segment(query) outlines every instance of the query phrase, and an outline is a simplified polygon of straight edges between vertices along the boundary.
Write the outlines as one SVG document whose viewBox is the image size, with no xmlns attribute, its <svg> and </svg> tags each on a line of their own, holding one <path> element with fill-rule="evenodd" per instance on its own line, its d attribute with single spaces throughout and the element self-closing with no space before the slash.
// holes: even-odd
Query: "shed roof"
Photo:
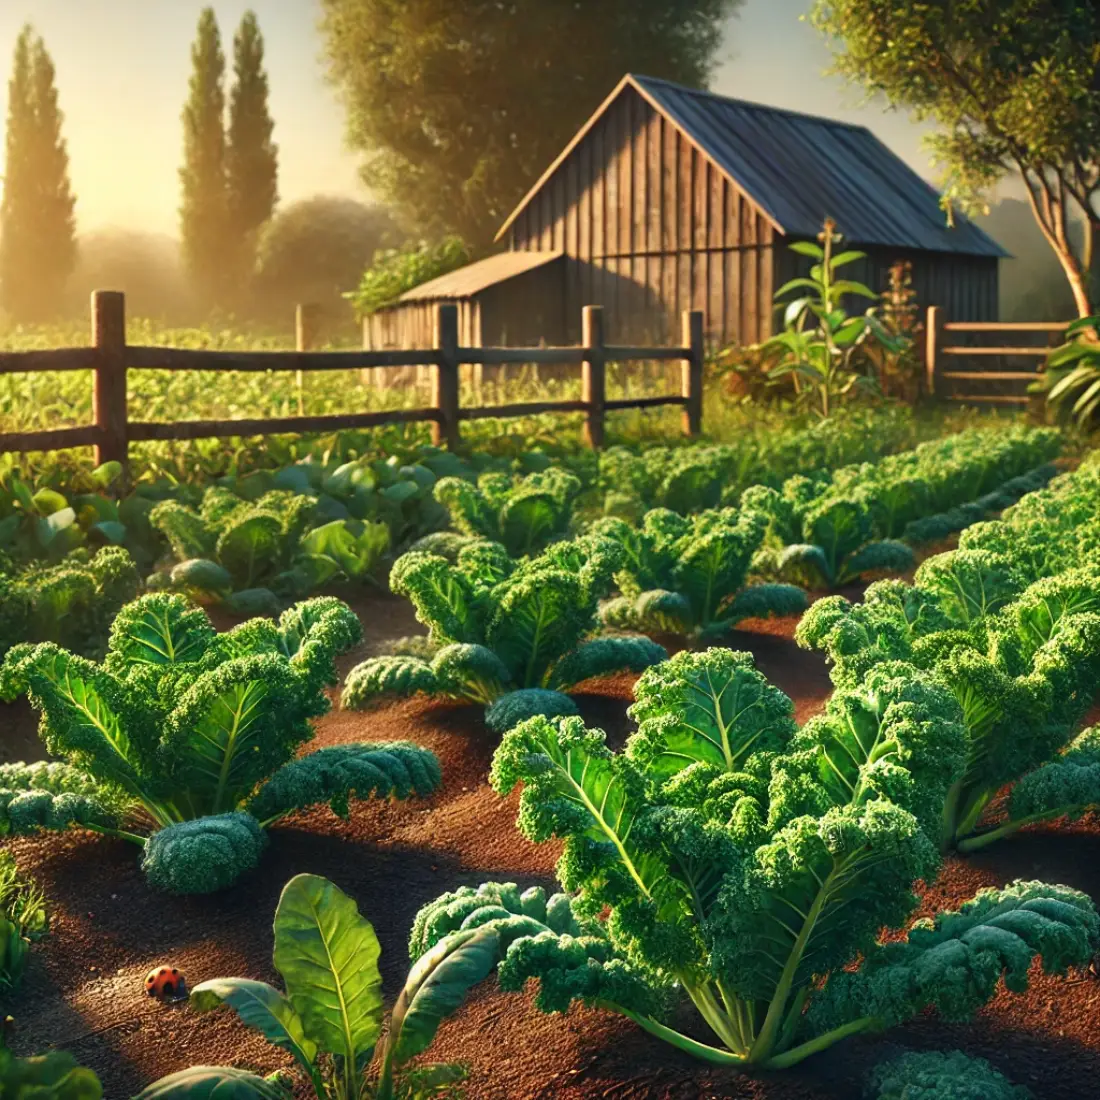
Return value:
<svg viewBox="0 0 1100 1100">
<path fill-rule="evenodd" d="M 957 214 L 954 228 L 948 227 L 938 192 L 865 127 L 721 96 L 650 77 L 627 74 L 515 210 L 497 235 L 499 239 L 616 99 L 630 89 L 641 95 L 654 109 L 676 126 L 693 145 L 758 206 L 779 234 L 796 238 L 816 238 L 825 217 L 830 215 L 850 243 L 1005 258 L 1009 254 L 971 221 Z"/>
<path fill-rule="evenodd" d="M 398 302 L 465 299 L 497 284 L 560 259 L 563 254 L 559 251 L 531 251 L 527 252 L 504 252 L 467 265 L 422 284 L 406 292 L 399 298 Z"/>
</svg>

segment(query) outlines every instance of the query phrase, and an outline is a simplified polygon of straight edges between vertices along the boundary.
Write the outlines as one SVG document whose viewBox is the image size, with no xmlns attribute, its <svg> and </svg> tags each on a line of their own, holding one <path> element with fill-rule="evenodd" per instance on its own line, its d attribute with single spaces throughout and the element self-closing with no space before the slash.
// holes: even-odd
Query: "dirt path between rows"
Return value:
<svg viewBox="0 0 1100 1100">
<path fill-rule="evenodd" d="M 413 701 L 366 715 L 334 711 L 318 723 L 317 747 L 359 740 L 410 739 L 436 751 L 443 765 L 444 787 L 425 802 L 355 804 L 349 823 L 324 810 L 303 813 L 274 829 L 259 873 L 214 897 L 175 899 L 147 887 L 134 846 L 79 833 L 7 841 L 21 868 L 37 877 L 52 902 L 53 935 L 34 953 L 24 986 L 4 1007 L 17 1017 L 13 1046 L 22 1055 L 61 1046 L 99 1074 L 108 1100 L 126 1100 L 152 1079 L 192 1064 L 233 1064 L 267 1072 L 290 1062 L 225 1011 L 199 1016 L 186 1007 L 155 1004 L 141 990 L 148 969 L 163 962 L 181 967 L 192 983 L 216 976 L 241 975 L 279 983 L 271 964 L 271 920 L 283 883 L 300 871 L 327 876 L 354 897 L 380 936 L 385 993 L 394 997 L 408 969 L 407 935 L 419 907 L 447 889 L 491 879 L 552 886 L 556 845 L 532 846 L 514 829 L 516 798 L 501 799 L 485 783 L 494 744 L 476 709 Z M 542 1017 L 524 995 L 502 994 L 490 978 L 445 1025 L 430 1052 L 433 1060 L 462 1060 L 470 1064 L 470 1100 L 640 1100 L 644 1098 L 757 1098 L 769 1100 L 852 1100 L 866 1067 L 898 1047 L 964 1049 L 987 1058 L 1041 1099 L 1078 1100 L 1096 1094 L 1100 1071 L 1100 982 L 1089 978 L 1067 981 L 1037 976 L 1028 995 L 1001 993 L 973 1024 L 947 1025 L 930 1014 L 884 1036 L 851 1040 L 783 1075 L 749 1077 L 704 1066 L 641 1032 L 629 1022 L 601 1011 L 574 1009 L 566 1016 Z M 1025 877 L 1070 884 L 1100 900 L 1100 829 L 1088 822 L 1023 835 L 964 861 L 951 858 L 925 898 L 925 911 L 960 902 L 982 887 Z M 821 709 L 831 688 L 821 656 L 800 650 L 790 638 L 796 621 L 788 618 L 737 632 L 731 646 L 752 651 L 761 670 L 794 699 L 800 722 Z M 355 600 L 366 629 L 365 645 L 342 661 L 343 671 L 391 638 L 419 631 L 406 603 L 389 595 Z M 632 677 L 594 683 L 579 699 L 586 718 L 619 744 L 625 735 Z M 27 711 L 0 707 L 3 742 L 34 730 Z"/>
</svg>

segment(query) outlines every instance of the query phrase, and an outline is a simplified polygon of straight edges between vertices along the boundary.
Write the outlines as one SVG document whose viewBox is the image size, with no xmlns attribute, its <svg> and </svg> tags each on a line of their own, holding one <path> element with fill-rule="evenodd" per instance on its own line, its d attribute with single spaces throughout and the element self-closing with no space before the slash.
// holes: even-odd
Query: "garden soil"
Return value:
<svg viewBox="0 0 1100 1100">
<path fill-rule="evenodd" d="M 326 876 L 354 897 L 380 938 L 385 993 L 394 998 L 408 969 L 407 936 L 417 909 L 446 890 L 491 880 L 552 886 L 557 845 L 532 846 L 513 827 L 518 797 L 499 798 L 485 782 L 494 744 L 475 708 L 410 701 L 367 714 L 332 712 L 317 724 L 317 747 L 361 740 L 412 739 L 439 754 L 445 785 L 427 801 L 354 804 L 350 822 L 340 821 L 326 809 L 303 813 L 274 828 L 260 870 L 227 892 L 210 897 L 175 899 L 147 887 L 134 846 L 81 833 L 7 841 L 21 869 L 37 878 L 52 902 L 53 932 L 34 952 L 23 987 L 2 1006 L 16 1018 L 11 1044 L 20 1055 L 61 1047 L 98 1073 L 108 1100 L 127 1100 L 153 1079 L 193 1064 L 233 1064 L 269 1073 L 290 1060 L 240 1024 L 229 1009 L 198 1015 L 185 1005 L 162 1005 L 145 997 L 145 973 L 163 963 L 181 968 L 191 984 L 218 976 L 246 976 L 279 983 L 271 962 L 271 921 L 280 891 L 290 876 L 304 871 Z M 430 1056 L 469 1064 L 469 1100 L 615 1100 L 725 1098 L 764 1100 L 853 1100 L 868 1066 L 901 1049 L 957 1049 L 983 1056 L 1041 1100 L 1082 1100 L 1100 1093 L 1100 981 L 1081 972 L 1061 980 L 1036 973 L 1025 996 L 1002 991 L 972 1024 L 947 1025 L 931 1013 L 883 1036 L 852 1039 L 786 1073 L 751 1077 L 702 1065 L 607 1012 L 575 1008 L 564 1016 L 540 1016 L 527 996 L 503 993 L 488 979 L 441 1029 Z M 962 902 L 980 888 L 1030 877 L 1072 885 L 1100 900 L 1100 826 L 1088 821 L 1023 834 L 965 860 L 949 859 L 939 879 L 925 891 L 922 914 Z M 831 688 L 822 659 L 791 641 L 795 619 L 749 624 L 738 632 L 732 647 L 752 651 L 762 671 L 793 698 L 800 722 L 822 708 Z M 342 660 L 342 672 L 393 638 L 419 630 L 405 602 L 383 595 L 355 601 L 367 634 L 362 647 Z M 606 729 L 615 746 L 627 735 L 631 676 L 587 685 L 579 700 L 587 721 Z M 21 706 L 0 709 L 0 728 L 8 747 L 30 747 L 34 723 Z"/>
</svg>

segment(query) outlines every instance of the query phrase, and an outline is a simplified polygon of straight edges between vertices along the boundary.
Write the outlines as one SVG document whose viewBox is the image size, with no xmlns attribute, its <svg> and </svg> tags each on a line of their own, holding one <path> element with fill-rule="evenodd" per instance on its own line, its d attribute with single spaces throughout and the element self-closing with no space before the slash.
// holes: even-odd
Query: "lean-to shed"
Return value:
<svg viewBox="0 0 1100 1100">
<path fill-rule="evenodd" d="M 811 261 L 788 250 L 790 242 L 816 239 L 826 215 L 834 219 L 847 247 L 867 252 L 867 259 L 844 269 L 846 275 L 882 292 L 892 263 L 910 259 L 919 306 L 941 305 L 952 320 L 997 320 L 998 260 L 1008 254 L 978 227 L 960 215 L 949 228 L 937 191 L 864 127 L 732 99 L 641 76 L 627 75 L 521 201 L 497 235 L 513 253 L 540 255 L 561 252 L 560 303 L 545 316 L 561 313 L 564 329 L 545 333 L 548 343 L 578 341 L 582 305 L 604 304 L 606 333 L 611 343 L 675 339 L 682 309 L 703 309 L 710 341 L 752 343 L 770 334 L 775 328 L 774 293 L 787 280 L 808 271 Z"/>
</svg>

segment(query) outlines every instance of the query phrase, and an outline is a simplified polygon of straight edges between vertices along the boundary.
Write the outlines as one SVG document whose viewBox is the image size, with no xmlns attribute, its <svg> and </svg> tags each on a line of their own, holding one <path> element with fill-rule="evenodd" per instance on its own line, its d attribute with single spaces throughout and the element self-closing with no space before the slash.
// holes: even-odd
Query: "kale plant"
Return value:
<svg viewBox="0 0 1100 1100">
<path fill-rule="evenodd" d="M 325 687 L 336 683 L 335 659 L 362 636 L 359 621 L 345 604 L 328 596 L 305 601 L 286 611 L 277 622 L 258 618 L 218 635 L 204 612 L 174 593 L 146 595 L 123 608 L 115 620 L 104 661 L 96 664 L 51 643 L 15 646 L 0 667 L 0 685 L 10 695 L 25 692 L 41 715 L 40 734 L 55 764 L 0 764 L 0 827 L 13 833 L 79 827 L 132 841 L 143 848 L 143 867 L 153 885 L 179 894 L 219 891 L 256 866 L 266 842 L 265 828 L 294 811 L 324 803 L 346 818 L 351 797 L 426 795 L 441 782 L 435 755 L 407 742 L 347 744 L 299 756 L 299 749 L 313 738 L 311 720 L 328 711 Z"/>
<path fill-rule="evenodd" d="M 869 587 L 860 605 L 834 596 L 816 603 L 801 620 L 796 636 L 800 645 L 824 650 L 832 666 L 831 676 L 838 686 L 853 686 L 876 665 L 901 659 L 923 668 L 958 699 L 968 737 L 968 765 L 953 785 L 946 803 L 940 838 L 942 846 L 971 851 L 1037 821 L 1078 816 L 1100 804 L 1100 760 L 1095 730 L 1076 733 L 1094 698 L 1100 668 L 1100 477 L 1088 466 L 1023 499 L 999 521 L 978 524 L 965 532 L 958 549 L 927 559 L 916 572 L 913 584 L 885 580 Z M 1006 818 L 991 828 L 980 827 L 999 790 L 1012 783 Z"/>
<path fill-rule="evenodd" d="M 375 657 L 353 668 L 345 682 L 341 704 L 348 709 L 363 709 L 381 697 L 427 695 L 488 705 L 487 722 L 499 732 L 531 714 L 577 713 L 575 705 L 564 692 L 587 679 L 622 672 L 638 672 L 668 656 L 663 648 L 644 636 L 589 637 L 598 627 L 598 605 L 624 560 L 620 546 L 599 536 L 585 536 L 572 541 L 553 544 L 541 556 L 516 563 L 501 544 L 474 539 L 460 549 L 455 565 L 440 555 L 417 551 L 404 554 L 391 569 L 391 588 L 412 600 L 419 621 L 429 627 L 429 642 L 437 649 L 430 659 L 413 655 Z"/>
<path fill-rule="evenodd" d="M 892 1027 L 934 1006 L 946 1020 L 967 1020 L 994 995 L 1002 978 L 1014 992 L 1026 989 L 1030 964 L 1040 957 L 1048 974 L 1087 964 L 1100 940 L 1100 919 L 1085 893 L 1032 881 L 982 891 L 958 910 L 916 922 L 903 939 L 882 943 L 881 929 L 904 926 L 918 905 L 913 884 L 933 879 L 940 863 L 934 837 L 948 792 L 966 765 L 966 735 L 958 702 L 929 676 L 902 662 L 880 666 L 855 689 L 836 691 L 823 714 L 796 728 L 791 700 L 759 675 L 749 654 L 713 649 L 679 655 L 641 675 L 631 712 L 639 727 L 619 753 L 576 717 L 530 719 L 506 734 L 494 757 L 491 782 L 502 796 L 522 784 L 518 827 L 532 842 L 565 841 L 557 873 L 569 896 L 555 898 L 545 918 L 527 913 L 515 887 L 493 883 L 449 892 L 420 911 L 411 936 L 411 954 L 416 959 L 457 930 L 495 927 L 505 947 L 497 975 L 503 989 L 517 991 L 536 978 L 540 1010 L 564 1012 L 575 999 L 621 1013 L 650 1033 L 701 1059 L 723 1065 L 784 1069 L 850 1035 Z M 692 1002 L 711 1035 L 704 1042 L 670 1023 L 682 998 Z"/>
<path fill-rule="evenodd" d="M 286 489 L 273 489 L 251 503 L 223 487 L 208 488 L 197 511 L 174 499 L 161 502 L 150 511 L 150 523 L 166 537 L 177 563 L 166 578 L 149 585 L 158 588 L 170 587 L 194 597 L 226 600 L 231 609 L 245 614 L 277 612 L 283 599 L 305 596 L 327 583 L 338 581 L 368 581 L 389 545 L 389 530 L 384 524 L 337 519 L 314 525 L 315 499 Z"/>
<path fill-rule="evenodd" d="M 870 1100 L 990 1100 L 1033 1100 L 1033 1095 L 1028 1089 L 1013 1084 L 986 1060 L 969 1056 L 959 1051 L 947 1052 L 908 1052 L 877 1066 L 868 1076 L 866 1097 Z"/>
<path fill-rule="evenodd" d="M 766 520 L 755 512 L 730 509 L 711 510 L 687 519 L 665 508 L 647 512 L 639 529 L 622 520 L 609 518 L 596 522 L 591 531 L 613 540 L 624 549 L 626 565 L 615 577 L 622 595 L 603 604 L 600 617 L 607 626 L 657 633 L 684 635 L 698 639 L 718 639 L 744 619 L 799 614 L 808 606 L 804 591 L 786 584 L 745 585 L 751 563 L 765 535 Z"/>
<path fill-rule="evenodd" d="M 461 1065 L 444 1063 L 408 1065 L 429 1047 L 443 1019 L 458 1008 L 470 987 L 487 976 L 499 957 L 500 937 L 493 928 L 474 928 L 450 937 L 422 956 L 412 968 L 395 1003 L 384 1039 L 382 981 L 378 964 L 380 945 L 372 925 L 360 914 L 354 901 L 327 879 L 301 873 L 284 885 L 275 915 L 273 965 L 285 983 L 285 993 L 262 981 L 231 977 L 202 981 L 190 994 L 190 1005 L 200 1013 L 227 1005 L 270 1042 L 293 1055 L 298 1073 L 309 1081 L 310 1094 L 320 1100 L 420 1100 L 463 1095 L 457 1087 L 467 1074 Z M 135 1100 L 179 1100 L 196 1096 L 195 1087 L 201 1081 L 204 1095 L 220 1095 L 215 1086 L 233 1090 L 232 1097 L 271 1100 L 273 1081 L 229 1067 L 201 1066 L 175 1073 L 146 1088 Z M 545 902 L 539 909 L 539 890 L 528 893 L 530 908 L 545 917 Z M 279 1088 L 275 1096 L 290 1096 Z"/>
<path fill-rule="evenodd" d="M 482 474 L 475 484 L 458 477 L 444 477 L 435 484 L 435 498 L 448 509 L 454 527 L 466 536 L 501 543 L 512 557 L 519 557 L 537 554 L 551 542 L 567 535 L 573 514 L 573 506 L 581 489 L 580 479 L 556 466 L 532 473 L 516 481 L 506 473 L 490 472 Z"/>
<path fill-rule="evenodd" d="M 137 596 L 142 581 L 128 552 L 120 547 L 106 547 L 91 555 L 83 548 L 72 551 L 66 560 L 56 565 L 34 564 L 21 569 L 0 560 L 0 657 L 16 644 L 28 641 L 53 641 L 85 654 L 96 654 L 103 647 L 112 620 L 122 606 Z M 0 700 L 5 697 L 0 687 Z"/>
<path fill-rule="evenodd" d="M 45 937 L 49 930 L 49 919 L 44 895 L 37 885 L 21 876 L 10 853 L 0 851 L 0 991 L 9 991 L 18 986 L 22 979 L 30 946 Z"/>
</svg>

